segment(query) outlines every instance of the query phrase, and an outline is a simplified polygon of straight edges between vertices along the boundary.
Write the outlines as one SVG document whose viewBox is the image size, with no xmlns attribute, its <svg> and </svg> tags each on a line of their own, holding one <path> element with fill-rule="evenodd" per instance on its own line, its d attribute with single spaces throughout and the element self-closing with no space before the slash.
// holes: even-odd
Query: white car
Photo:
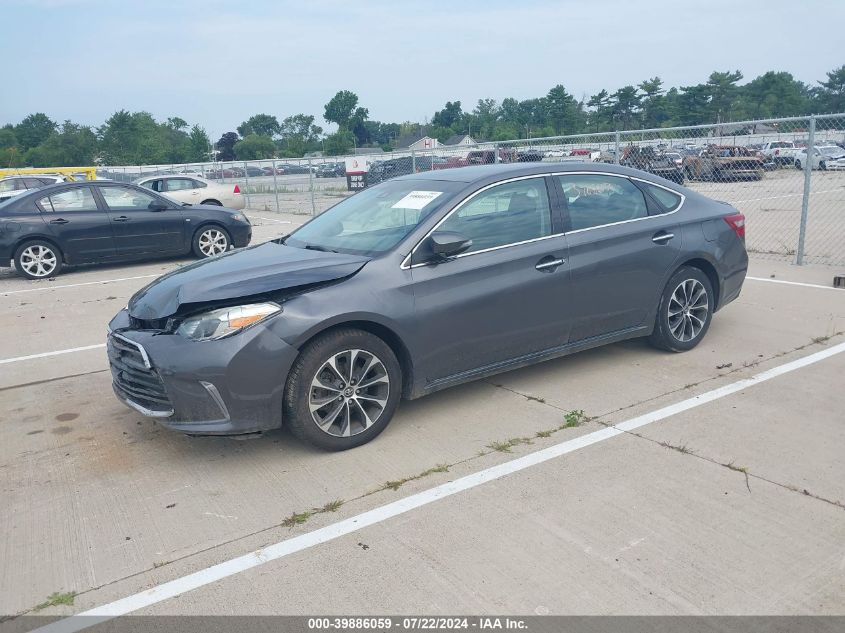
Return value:
<svg viewBox="0 0 845 633">
<path fill-rule="evenodd" d="M 815 147 L 812 154 L 811 169 L 832 170 L 840 170 L 845 169 L 845 149 L 835 145 Z M 807 149 L 803 148 L 795 154 L 795 160 L 794 164 L 796 168 L 803 169 L 807 161 Z"/>
<path fill-rule="evenodd" d="M 63 182 L 67 180 L 64 176 L 43 174 L 35 174 L 31 175 L 20 175 L 12 176 L 0 179 L 0 202 L 7 200 L 17 195 L 23 194 L 27 191 L 53 184 Z"/>
<path fill-rule="evenodd" d="M 168 175 L 144 177 L 135 181 L 136 184 L 160 193 L 180 202 L 192 204 L 207 204 L 221 206 L 239 210 L 245 208 L 245 199 L 238 184 L 229 184 L 215 183 L 198 176 Z"/>
</svg>

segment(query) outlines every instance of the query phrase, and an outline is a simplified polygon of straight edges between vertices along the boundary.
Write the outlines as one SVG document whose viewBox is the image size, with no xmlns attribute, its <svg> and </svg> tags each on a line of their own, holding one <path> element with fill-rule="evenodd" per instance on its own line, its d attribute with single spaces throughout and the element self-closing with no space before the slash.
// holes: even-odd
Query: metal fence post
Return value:
<svg viewBox="0 0 845 633">
<path fill-rule="evenodd" d="M 617 166 L 620 161 L 620 155 L 619 157 L 620 149 L 620 133 L 617 129 L 615 132 L 615 141 L 614 162 Z"/>
<path fill-rule="evenodd" d="M 411 152 L 411 173 L 416 173 L 416 156 L 415 151 L 412 147 Z"/>
<path fill-rule="evenodd" d="M 495 142 L 494 147 L 494 163 L 498 163 L 500 162 L 499 155 L 499 144 Z"/>
<path fill-rule="evenodd" d="M 248 177 L 247 164 L 244 160 L 244 172 L 245 184 L 244 189 L 245 189 L 244 193 L 246 197 L 246 203 L 247 207 L 251 207 L 249 192 L 249 181 Z"/>
<path fill-rule="evenodd" d="M 814 143 L 816 121 L 815 116 L 810 116 L 808 139 L 806 151 L 806 159 L 804 167 L 804 181 L 802 202 L 798 241 L 796 257 L 796 265 L 803 265 L 806 232 L 811 184 Z"/>
<path fill-rule="evenodd" d="M 312 162 L 311 157 L 308 157 L 309 188 L 310 192 L 311 203 L 312 211 L 312 216 L 316 216 L 316 209 L 314 191 L 314 181 L 312 167 Z"/>
<path fill-rule="evenodd" d="M 276 162 L 275 159 L 272 161 L 273 179 L 273 184 L 276 206 L 276 211 L 281 212 L 278 195 L 277 174 Z"/>
</svg>

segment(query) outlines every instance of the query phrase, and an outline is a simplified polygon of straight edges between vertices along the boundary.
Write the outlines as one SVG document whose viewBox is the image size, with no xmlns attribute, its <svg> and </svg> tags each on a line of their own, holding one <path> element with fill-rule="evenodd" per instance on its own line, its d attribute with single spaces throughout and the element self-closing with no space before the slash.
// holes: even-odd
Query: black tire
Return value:
<svg viewBox="0 0 845 633">
<path fill-rule="evenodd" d="M 14 255 L 14 261 L 15 267 L 19 274 L 29 279 L 47 279 L 60 274 L 63 266 L 63 257 L 61 251 L 52 243 L 41 240 L 33 240 L 24 243 L 18 247 Z M 41 258 L 43 274 L 38 274 L 39 266 L 33 266 L 33 256 Z"/>
<path fill-rule="evenodd" d="M 207 200 L 205 200 L 200 204 L 206 205 L 219 206 L 223 206 L 221 202 L 217 200 L 211 199 Z"/>
<path fill-rule="evenodd" d="M 801 171 L 802 167 L 800 160 L 796 159 L 794 163 L 795 168 Z"/>
<path fill-rule="evenodd" d="M 819 169 L 824 171 L 827 170 L 826 162 L 822 161 L 819 164 Z"/>
<path fill-rule="evenodd" d="M 688 351 L 700 343 L 709 329 L 712 319 L 715 295 L 710 280 L 706 274 L 698 268 L 683 266 L 671 276 L 665 287 L 658 306 L 653 333 L 649 336 L 649 341 L 653 346 L 667 351 L 678 352 Z M 701 288 L 705 291 L 706 311 L 699 307 L 684 312 L 685 308 L 681 307 L 680 321 L 676 317 L 670 317 L 670 309 L 678 310 L 679 304 L 673 300 L 673 296 L 683 283 L 695 289 Z M 683 340 L 686 333 L 692 335 L 697 324 L 693 320 L 704 321 L 698 331 L 687 340 Z M 682 331 L 679 337 L 675 332 L 680 322 Z M 692 324 L 692 329 L 686 330 L 686 323 Z M 689 318 L 684 314 L 693 314 Z"/>
<path fill-rule="evenodd" d="M 202 259 L 218 255 L 227 252 L 232 244 L 231 238 L 227 230 L 217 224 L 207 224 L 200 227 L 195 233 L 192 242 L 192 251 L 196 257 Z M 213 237 L 214 246 L 209 246 L 209 242 Z"/>
<path fill-rule="evenodd" d="M 344 328 L 329 332 L 316 338 L 304 347 L 289 373 L 285 389 L 283 404 L 283 423 L 298 438 L 320 448 L 331 451 L 345 450 L 359 446 L 372 440 L 386 428 L 393 416 L 400 400 L 402 387 L 402 372 L 399 362 L 390 347 L 379 337 L 361 330 L 350 328 Z M 369 426 L 364 425 L 358 398 L 351 392 L 358 392 L 354 388 L 322 390 L 314 384 L 318 377 L 326 378 L 324 373 L 326 362 L 350 350 L 358 350 L 374 356 L 380 363 L 388 382 L 385 390 L 382 385 L 377 396 L 385 398 L 385 403 Z M 325 409 L 325 418 L 331 418 L 334 391 L 340 394 L 337 401 L 340 413 L 336 414 L 337 423 L 331 423 L 328 430 L 322 430 L 315 419 L 324 409 L 320 407 L 313 416 L 310 405 L 312 399 L 326 400 Z M 374 367 L 359 377 L 362 385 L 367 376 L 373 377 Z M 340 436 L 344 428 L 350 428 L 350 436 Z M 354 370 L 350 382 L 344 384 L 356 384 Z M 336 359 L 335 364 L 343 369 L 342 363 Z M 342 422 L 346 411 L 346 427 Z"/>
</svg>

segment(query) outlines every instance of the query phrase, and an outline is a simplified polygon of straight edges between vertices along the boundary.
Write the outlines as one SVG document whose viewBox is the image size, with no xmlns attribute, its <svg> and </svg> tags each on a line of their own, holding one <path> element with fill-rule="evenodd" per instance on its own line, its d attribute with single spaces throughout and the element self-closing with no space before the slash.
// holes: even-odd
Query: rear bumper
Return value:
<svg viewBox="0 0 845 633">
<path fill-rule="evenodd" d="M 124 309 L 112 320 L 110 327 L 115 333 L 138 346 L 149 360 L 150 369 L 160 380 L 167 398 L 152 405 L 131 393 L 131 385 L 119 371 L 121 366 L 110 354 L 114 393 L 122 403 L 173 430 L 196 435 L 235 435 L 259 432 L 279 428 L 282 424 L 282 397 L 288 372 L 298 352 L 261 324 L 234 336 L 217 341 L 199 342 L 187 340 L 180 336 L 150 331 L 128 330 L 128 313 Z"/>
</svg>

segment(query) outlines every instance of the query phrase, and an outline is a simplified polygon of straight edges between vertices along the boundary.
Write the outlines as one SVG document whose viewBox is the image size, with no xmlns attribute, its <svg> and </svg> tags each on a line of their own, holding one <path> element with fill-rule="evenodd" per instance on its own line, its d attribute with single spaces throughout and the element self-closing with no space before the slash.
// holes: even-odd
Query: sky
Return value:
<svg viewBox="0 0 845 633">
<path fill-rule="evenodd" d="M 321 125 L 324 105 L 339 89 L 354 91 L 373 120 L 425 122 L 448 101 L 460 100 L 466 112 L 481 98 L 531 98 L 545 95 L 551 87 L 562 83 L 577 99 L 660 75 L 666 87 L 701 83 L 715 70 L 742 70 L 745 82 L 769 70 L 787 71 L 810 85 L 826 77 L 825 73 L 845 63 L 844 0 L 545 0 L 99 0 L 0 0 L 0 55 L 3 77 L 0 87 L 0 124 L 15 123 L 31 112 L 44 112 L 53 119 L 98 126 L 116 110 L 149 111 L 160 121 L 174 115 L 203 126 L 215 139 L 257 112 L 283 117 L 302 112 L 315 115 Z"/>
</svg>

